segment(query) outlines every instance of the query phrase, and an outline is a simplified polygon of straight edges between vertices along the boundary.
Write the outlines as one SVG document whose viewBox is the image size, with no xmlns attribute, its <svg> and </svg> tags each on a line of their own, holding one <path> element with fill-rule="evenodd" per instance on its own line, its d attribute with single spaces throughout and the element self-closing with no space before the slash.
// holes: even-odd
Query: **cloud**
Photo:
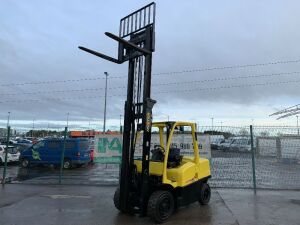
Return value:
<svg viewBox="0 0 300 225">
<path fill-rule="evenodd" d="M 102 34 L 106 31 L 117 33 L 120 18 L 148 2 L 114 1 L 90 1 L 84 4 L 80 1 L 63 1 L 40 2 L 31 0 L 26 2 L 16 1 L 3 2 L 0 10 L 3 20 L 0 21 L 1 84 L 104 77 L 103 72 L 108 71 L 110 75 L 108 98 L 108 118 L 112 120 L 118 118 L 123 112 L 126 90 L 121 88 L 127 84 L 127 64 L 119 66 L 80 51 L 76 46 L 81 45 L 115 56 L 117 52 L 117 44 Z M 156 38 L 156 49 L 153 60 L 153 72 L 156 73 L 233 65 L 239 65 L 300 59 L 298 42 L 300 34 L 298 12 L 299 4 L 296 0 L 286 3 L 251 1 L 245 2 L 235 1 L 202 3 L 198 1 L 174 2 L 169 0 L 157 3 Z M 294 72 L 300 70 L 300 63 L 289 63 L 255 67 L 194 72 L 165 75 L 153 75 L 153 98 L 160 100 L 156 110 L 160 112 L 169 111 L 173 106 L 168 102 L 182 102 L 182 110 L 191 118 L 200 111 L 208 101 L 217 105 L 223 104 L 224 117 L 230 117 L 230 105 L 238 105 L 244 107 L 257 104 L 268 105 L 277 102 L 275 106 L 261 108 L 266 115 L 270 109 L 296 103 L 299 95 L 297 74 L 252 78 L 253 75 Z M 104 95 L 104 80 L 89 81 L 33 85 L 0 86 L 0 94 L 15 93 L 20 95 L 1 96 L 0 101 L 6 101 L 0 104 L 0 118 L 5 118 L 7 111 L 12 111 L 14 119 L 30 120 L 34 119 L 47 120 L 63 120 L 67 112 L 76 120 L 87 120 L 91 118 L 103 118 L 103 97 L 95 98 Z M 242 78 L 223 80 L 217 78 L 248 76 L 251 78 Z M 219 109 L 210 105 L 211 114 L 219 114 Z M 249 117 L 260 116 L 260 110 L 254 107 L 255 111 Z M 69 91 L 75 89 L 100 89 L 96 91 Z M 23 93 L 45 91 L 54 93 L 44 93 L 28 95 Z M 236 118 L 246 116 L 241 113 L 236 113 Z M 270 82 L 283 84 L 262 85 Z M 295 81 L 295 83 L 284 84 L 285 81 Z M 110 77 L 122 76 L 124 78 L 114 79 Z M 202 80 L 214 80 L 205 82 Z"/>
</svg>

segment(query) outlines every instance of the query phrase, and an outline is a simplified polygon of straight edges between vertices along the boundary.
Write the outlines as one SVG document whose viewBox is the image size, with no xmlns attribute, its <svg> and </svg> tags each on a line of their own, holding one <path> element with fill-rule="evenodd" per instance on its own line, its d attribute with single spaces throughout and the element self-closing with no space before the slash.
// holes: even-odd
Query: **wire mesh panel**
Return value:
<svg viewBox="0 0 300 225">
<path fill-rule="evenodd" d="M 248 126 L 239 126 L 233 127 L 223 126 L 215 127 L 198 127 L 198 137 L 200 156 L 209 158 L 211 162 L 211 169 L 212 177 L 209 181 L 212 187 L 241 188 L 253 188 L 253 174 L 250 130 Z M 253 129 L 254 134 L 253 138 L 255 161 L 255 175 L 257 188 L 284 189 L 300 189 L 300 138 L 298 127 L 264 127 L 254 126 Z M 95 161 L 82 166 L 75 166 L 71 169 L 64 169 L 62 174 L 61 181 L 64 184 L 101 185 L 114 185 L 118 183 L 119 173 L 119 163 L 106 162 L 104 158 L 100 160 L 96 159 L 98 153 L 100 152 L 104 154 L 103 149 L 107 150 L 108 154 L 115 153 L 120 159 L 121 143 L 121 135 L 116 131 L 107 132 L 106 136 L 120 137 L 118 141 L 102 141 L 99 146 L 94 138 L 94 136 L 102 132 L 98 132 L 93 129 L 102 130 L 87 122 L 81 121 L 77 123 L 70 123 L 68 135 L 80 138 L 84 138 L 90 140 L 91 145 L 90 149 L 91 157 L 90 161 Z M 9 145 L 15 146 L 20 153 L 37 141 L 49 138 L 60 139 L 63 137 L 64 128 L 65 124 L 47 124 L 37 121 L 27 126 L 18 125 L 12 121 L 11 124 L 10 141 Z M 9 162 L 7 166 L 6 175 L 6 182 L 44 184 L 58 184 L 60 175 L 60 165 L 47 162 L 25 168 L 23 168 L 16 159 L 16 162 Z M 174 139 L 173 148 L 180 148 L 181 153 L 185 155 L 193 155 L 190 133 L 186 129 L 185 131 L 174 134 Z M 6 124 L 2 124 L 0 128 L 0 138 L 2 146 L 6 144 L 7 129 Z M 153 146 L 160 143 L 156 132 L 153 136 Z M 4 167 L 4 166 L 1 162 L 0 169 L 1 181 Z"/>
<path fill-rule="evenodd" d="M 210 135 L 211 147 L 211 171 L 212 177 L 210 181 L 209 181 L 212 187 L 223 187 L 246 188 L 251 188 L 252 184 L 251 149 L 250 136 L 249 127 L 227 127 L 223 126 L 221 127 L 199 127 L 199 133 L 208 134 Z"/>
<path fill-rule="evenodd" d="M 255 155 L 256 165 L 256 173 L 257 187 L 260 188 L 283 189 L 300 189 L 300 137 L 298 128 L 294 127 L 254 127 L 254 131 L 256 143 Z"/>
</svg>

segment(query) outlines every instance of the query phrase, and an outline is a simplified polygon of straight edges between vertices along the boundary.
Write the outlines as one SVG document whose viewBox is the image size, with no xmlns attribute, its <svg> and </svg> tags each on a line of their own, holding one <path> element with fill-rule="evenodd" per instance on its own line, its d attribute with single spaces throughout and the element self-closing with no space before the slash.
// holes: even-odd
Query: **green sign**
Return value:
<svg viewBox="0 0 300 225">
<path fill-rule="evenodd" d="M 122 137 L 119 135 L 116 136 L 112 135 L 103 135 L 103 136 L 95 138 L 95 147 L 94 158 L 94 162 L 101 163 L 120 163 L 121 161 L 122 143 L 121 145 Z"/>
<path fill-rule="evenodd" d="M 122 135 L 100 135 L 95 137 L 94 156 L 94 162 L 99 163 L 108 163 L 106 164 L 115 163 L 121 163 L 122 147 Z M 185 155 L 194 155 L 193 149 L 192 136 L 189 134 L 179 135 L 174 135 L 172 141 L 172 146 L 181 149 L 181 153 Z M 211 159 L 210 146 L 210 140 L 209 135 L 198 135 L 199 150 L 200 156 L 206 158 Z M 142 156 L 142 134 L 136 140 L 135 157 L 139 157 Z M 152 148 L 156 145 L 160 143 L 159 134 L 152 134 L 151 141 L 151 146 Z"/>
</svg>

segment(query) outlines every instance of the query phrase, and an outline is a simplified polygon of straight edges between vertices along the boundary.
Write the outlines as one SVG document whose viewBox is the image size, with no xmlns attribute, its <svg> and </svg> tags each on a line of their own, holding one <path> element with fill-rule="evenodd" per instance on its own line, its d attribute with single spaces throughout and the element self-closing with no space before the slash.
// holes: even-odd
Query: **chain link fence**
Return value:
<svg viewBox="0 0 300 225">
<path fill-rule="evenodd" d="M 300 140 L 299 129 L 296 127 L 273 127 L 253 126 L 252 139 L 251 138 L 250 126 L 221 126 L 215 127 L 198 127 L 198 135 L 209 136 L 211 170 L 212 176 L 210 183 L 212 187 L 233 188 L 247 188 L 276 189 L 300 189 Z M 4 160 L 3 156 L 6 151 L 0 152 L 1 161 L 0 172 L 6 183 L 56 184 L 60 183 L 67 184 L 90 185 L 114 185 L 118 183 L 119 167 L 118 163 L 112 164 L 105 164 L 101 161 L 90 162 L 71 169 L 61 169 L 62 163 L 31 166 L 28 168 L 22 168 L 19 164 L 18 160 L 11 160 L 11 156 L 14 152 L 9 152 L 8 163 L 4 177 Z M 29 147 L 32 143 L 18 143 L 18 138 L 34 141 L 38 141 L 47 138 L 63 139 L 64 133 L 64 125 L 57 125 L 57 127 L 40 126 L 36 125 L 34 129 L 21 130 L 12 123 L 9 146 L 16 146 L 17 151 L 21 153 L 25 149 Z M 89 125 L 85 126 L 86 127 L 71 125 L 67 134 L 70 135 L 72 131 L 86 131 L 82 133 L 89 141 L 91 146 L 90 150 L 96 152 L 98 147 L 94 145 L 93 137 L 96 132 L 88 129 Z M 0 128 L 0 139 L 2 148 L 5 150 L 7 134 L 7 127 L 3 125 Z M 91 154 L 90 157 L 89 161 L 93 161 Z M 116 134 L 119 132 L 112 132 L 111 133 Z"/>
<path fill-rule="evenodd" d="M 300 142 L 299 129 L 296 127 L 273 127 L 253 126 L 253 147 L 251 147 L 251 136 L 250 127 L 200 127 L 200 133 L 206 133 L 210 134 L 211 140 L 211 165 L 212 175 L 211 184 L 215 187 L 252 188 L 256 186 L 257 188 L 280 189 L 300 189 Z"/>
<path fill-rule="evenodd" d="M 256 167 L 255 166 L 256 172 L 257 187 L 261 188 L 284 189 L 300 189 L 300 142 L 299 129 L 294 127 L 254 127 L 255 134 L 254 134 L 256 145 L 255 151 Z"/>
</svg>

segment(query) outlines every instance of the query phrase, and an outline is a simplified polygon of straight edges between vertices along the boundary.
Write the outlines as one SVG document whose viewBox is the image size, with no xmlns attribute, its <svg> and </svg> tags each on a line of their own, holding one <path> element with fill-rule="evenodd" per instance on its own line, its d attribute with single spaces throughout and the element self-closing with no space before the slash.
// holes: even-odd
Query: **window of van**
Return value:
<svg viewBox="0 0 300 225">
<path fill-rule="evenodd" d="M 35 150 L 42 148 L 46 145 L 45 144 L 42 140 L 41 142 L 39 142 L 33 145 L 32 148 Z"/>
</svg>

